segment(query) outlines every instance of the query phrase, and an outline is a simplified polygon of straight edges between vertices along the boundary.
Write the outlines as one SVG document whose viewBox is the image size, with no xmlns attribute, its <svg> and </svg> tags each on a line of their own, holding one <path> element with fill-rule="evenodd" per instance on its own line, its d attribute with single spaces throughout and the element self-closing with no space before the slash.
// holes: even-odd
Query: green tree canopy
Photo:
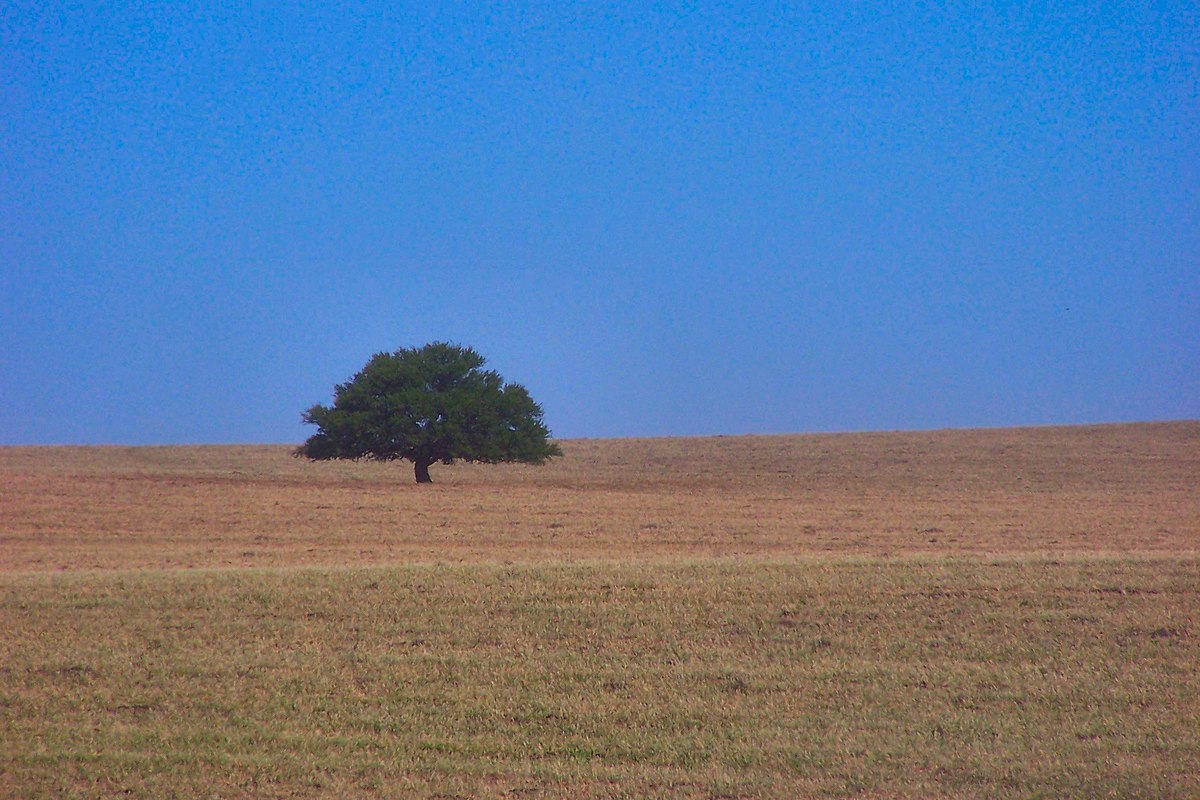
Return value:
<svg viewBox="0 0 1200 800">
<path fill-rule="evenodd" d="M 430 482 L 429 467 L 439 461 L 447 465 L 457 460 L 488 463 L 517 462 L 540 464 L 562 452 L 557 445 L 549 441 L 542 410 L 521 384 L 505 383 L 497 372 L 483 369 L 486 359 L 473 349 L 439 342 L 422 347 L 375 354 L 349 382 L 336 385 L 333 406 L 315 405 L 302 415 L 304 422 L 319 428 L 294 454 L 314 460 L 337 459 L 412 460 L 418 484 Z"/>
</svg>

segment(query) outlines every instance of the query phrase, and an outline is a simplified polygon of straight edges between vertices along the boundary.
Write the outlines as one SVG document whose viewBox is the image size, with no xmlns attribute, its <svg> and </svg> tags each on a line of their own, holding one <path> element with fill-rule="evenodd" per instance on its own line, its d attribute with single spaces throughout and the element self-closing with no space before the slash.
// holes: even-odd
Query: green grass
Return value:
<svg viewBox="0 0 1200 800">
<path fill-rule="evenodd" d="M 1190 559 L 999 560 L 729 562 L 156 572 L 0 575 L 0 795 L 47 797 L 571 796 L 576 797 L 1200 797 L 1200 564 Z"/>
</svg>

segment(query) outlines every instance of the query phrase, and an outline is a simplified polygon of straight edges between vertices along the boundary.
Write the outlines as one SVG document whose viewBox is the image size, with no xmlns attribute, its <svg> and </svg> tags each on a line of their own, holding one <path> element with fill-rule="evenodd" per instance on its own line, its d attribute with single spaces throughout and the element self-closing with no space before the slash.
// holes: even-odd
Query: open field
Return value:
<svg viewBox="0 0 1200 800">
<path fill-rule="evenodd" d="M 0 448 L 0 796 L 431 797 L 1200 797 L 1200 422 L 1074 428 L 812 436 L 564 442 L 565 458 L 545 468 L 434 467 L 435 486 L 417 487 L 405 466 L 308 464 L 279 447 L 115 448 Z"/>
<path fill-rule="evenodd" d="M 5 581 L 0 621 L 5 632 L 0 671 L 0 792 L 20 796 L 255 796 L 872 797 L 1195 797 L 1200 791 L 1196 721 L 1200 708 L 1198 579 L 1195 561 L 1125 560 L 888 563 L 467 566 L 18 576 Z"/>
<path fill-rule="evenodd" d="M 543 467 L 435 465 L 433 486 L 416 486 L 409 464 L 312 463 L 292 458 L 288 447 L 0 448 L 0 571 L 458 562 L 723 557 L 793 557 L 1002 554 L 1196 554 L 1200 542 L 1200 423 L 938 432 L 563 442 L 565 457 Z"/>
</svg>

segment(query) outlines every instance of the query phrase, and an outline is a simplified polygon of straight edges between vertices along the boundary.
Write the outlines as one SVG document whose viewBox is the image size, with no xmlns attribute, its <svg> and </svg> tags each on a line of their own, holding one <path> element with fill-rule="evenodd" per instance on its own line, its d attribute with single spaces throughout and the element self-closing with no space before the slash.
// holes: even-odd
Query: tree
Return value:
<svg viewBox="0 0 1200 800">
<path fill-rule="evenodd" d="M 391 461 L 404 458 L 413 461 L 417 483 L 430 483 L 429 467 L 438 461 L 448 465 L 457 460 L 486 463 L 517 462 L 540 464 L 562 452 L 550 441 L 542 410 L 521 384 L 505 383 L 497 372 L 483 369 L 486 359 L 472 349 L 436 341 L 423 347 L 376 354 L 349 382 L 335 386 L 333 407 L 317 404 L 303 414 L 304 423 L 316 425 L 318 430 L 294 454 L 314 460 L 339 459 Z"/>
</svg>

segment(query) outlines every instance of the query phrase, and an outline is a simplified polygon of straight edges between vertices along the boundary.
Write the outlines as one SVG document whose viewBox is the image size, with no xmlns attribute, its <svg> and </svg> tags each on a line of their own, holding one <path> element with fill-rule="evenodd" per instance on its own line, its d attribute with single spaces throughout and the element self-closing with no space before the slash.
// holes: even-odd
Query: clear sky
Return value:
<svg viewBox="0 0 1200 800">
<path fill-rule="evenodd" d="M 7 0 L 0 11 L 0 443 L 300 442 L 308 433 L 299 416 L 378 352 L 440 339 L 475 346 L 506 379 L 526 384 L 559 438 L 1017 425 L 1200 417 L 1200 14 L 1196 3 L 715 3 L 71 2 Z"/>
</svg>

